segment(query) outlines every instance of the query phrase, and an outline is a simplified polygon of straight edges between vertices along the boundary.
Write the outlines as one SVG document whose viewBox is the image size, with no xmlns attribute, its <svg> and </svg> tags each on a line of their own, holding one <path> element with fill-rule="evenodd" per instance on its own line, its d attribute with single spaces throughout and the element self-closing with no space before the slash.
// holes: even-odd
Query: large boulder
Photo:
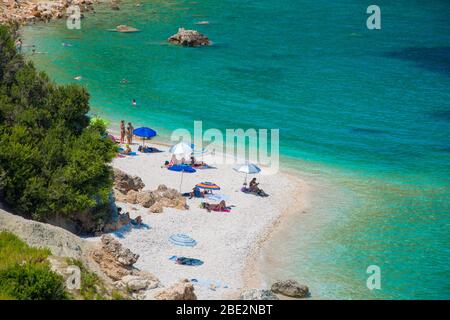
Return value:
<svg viewBox="0 0 450 320">
<path fill-rule="evenodd" d="M 99 265 L 101 269 L 107 276 L 116 281 L 122 279 L 124 276 L 133 274 L 133 266 L 140 256 L 132 252 L 128 249 L 123 247 L 116 239 L 109 235 L 104 235 L 101 239 L 101 245 L 92 252 L 92 257 Z"/>
<path fill-rule="evenodd" d="M 140 194 L 139 192 L 134 190 L 130 190 L 126 195 L 126 197 L 125 199 L 127 203 L 136 204 L 138 203 L 138 195 Z"/>
<path fill-rule="evenodd" d="M 149 209 L 150 212 L 153 213 L 161 213 L 163 212 L 163 208 L 162 204 L 158 203 L 156 203 L 152 205 Z"/>
<path fill-rule="evenodd" d="M 177 33 L 168 38 L 168 42 L 179 45 L 192 47 L 195 46 L 200 46 L 209 45 L 212 43 L 211 42 L 206 36 L 195 30 L 187 30 L 183 28 L 179 28 Z"/>
<path fill-rule="evenodd" d="M 309 288 L 305 285 L 299 284 L 297 281 L 289 279 L 290 280 L 280 280 L 273 283 L 271 289 L 273 292 L 281 294 L 287 296 L 297 298 L 304 298 L 309 296 Z"/>
<path fill-rule="evenodd" d="M 145 185 L 140 178 L 136 176 L 132 176 L 126 173 L 119 169 L 115 168 L 114 171 L 114 187 L 115 189 L 123 194 L 127 194 L 130 190 L 139 191 L 145 187 Z"/>
<path fill-rule="evenodd" d="M 117 288 L 121 289 L 125 289 L 128 291 L 137 292 L 145 290 L 156 289 L 159 285 L 159 280 L 152 275 L 138 274 L 140 275 L 128 275 L 124 276 L 121 280 L 117 281 L 116 284 Z"/>
<path fill-rule="evenodd" d="M 187 209 L 186 198 L 180 193 L 176 190 L 171 188 L 167 188 L 167 186 L 163 185 L 159 185 L 157 189 L 151 192 L 154 203 L 149 206 L 149 211 L 152 213 L 161 213 L 164 207 L 173 208 L 180 209 L 178 210 L 183 210 Z"/>
<path fill-rule="evenodd" d="M 249 289 L 242 291 L 240 296 L 240 300 L 279 300 L 279 299 L 271 290 L 257 289 Z"/>
<path fill-rule="evenodd" d="M 156 201 L 154 193 L 150 191 L 143 191 L 137 194 L 136 203 L 138 203 L 142 205 L 142 206 L 146 208 L 150 208 Z"/>
<path fill-rule="evenodd" d="M 184 279 L 170 287 L 159 292 L 155 295 L 155 299 L 160 300 L 198 300 L 194 292 L 194 287 L 188 279 Z"/>
</svg>

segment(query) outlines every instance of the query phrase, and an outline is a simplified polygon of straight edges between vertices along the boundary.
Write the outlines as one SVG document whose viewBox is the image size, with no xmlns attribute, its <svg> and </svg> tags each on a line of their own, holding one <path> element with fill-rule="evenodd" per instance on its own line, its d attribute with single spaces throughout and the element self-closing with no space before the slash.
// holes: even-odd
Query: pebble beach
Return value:
<svg viewBox="0 0 450 320">
<path fill-rule="evenodd" d="M 164 208 L 164 213 L 152 213 L 138 204 L 116 203 L 134 218 L 140 215 L 146 227 L 136 228 L 127 227 L 112 234 L 126 247 L 141 256 L 135 267 L 155 274 L 165 287 L 183 278 L 192 279 L 199 299 L 237 298 L 242 289 L 248 287 L 257 287 L 261 285 L 255 264 L 257 260 L 258 250 L 263 242 L 270 234 L 283 216 L 301 210 L 307 206 L 308 184 L 294 176 L 280 172 L 274 175 L 263 175 L 264 170 L 257 176 L 261 187 L 271 196 L 263 198 L 239 191 L 246 176 L 233 170 L 233 165 L 215 165 L 215 169 L 203 169 L 191 174 L 183 174 L 182 192 L 189 192 L 195 184 L 205 181 L 214 182 L 222 188 L 214 193 L 227 196 L 227 205 L 231 207 L 231 212 L 208 212 L 198 206 L 204 199 L 187 199 L 189 210 L 179 210 L 172 208 Z M 117 157 L 113 162 L 113 166 L 131 175 L 139 176 L 145 184 L 144 190 L 153 190 L 163 183 L 167 187 L 179 189 L 181 173 L 170 171 L 161 167 L 165 160 L 169 160 L 171 155 L 165 146 L 158 145 L 163 152 L 148 154 L 137 152 L 136 156 Z M 187 234 L 198 243 L 193 247 L 182 247 L 175 245 L 168 240 L 170 236 L 178 233 Z M 178 265 L 168 258 L 175 255 L 203 260 L 203 264 L 199 266 Z M 132 149 L 137 151 L 137 145 L 133 145 Z M 91 238 L 92 242 L 99 238 Z M 208 163 L 208 157 L 203 160 Z"/>
</svg>

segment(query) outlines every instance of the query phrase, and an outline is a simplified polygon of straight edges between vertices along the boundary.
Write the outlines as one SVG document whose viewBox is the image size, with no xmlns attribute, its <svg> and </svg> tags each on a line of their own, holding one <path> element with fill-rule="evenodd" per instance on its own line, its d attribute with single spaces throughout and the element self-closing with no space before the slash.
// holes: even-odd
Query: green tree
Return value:
<svg viewBox="0 0 450 320">
<path fill-rule="evenodd" d="M 0 195 L 5 202 L 21 213 L 38 220 L 46 220 L 56 214 L 61 214 L 73 218 L 82 212 L 100 210 L 107 206 L 112 185 L 112 173 L 109 164 L 117 150 L 114 143 L 107 138 L 106 128 L 100 124 L 89 126 L 89 95 L 83 87 L 73 85 L 59 86 L 50 81 L 46 74 L 37 72 L 32 63 L 24 60 L 23 56 L 17 53 L 14 47 L 14 38 L 9 30 L 0 26 Z"/>
</svg>

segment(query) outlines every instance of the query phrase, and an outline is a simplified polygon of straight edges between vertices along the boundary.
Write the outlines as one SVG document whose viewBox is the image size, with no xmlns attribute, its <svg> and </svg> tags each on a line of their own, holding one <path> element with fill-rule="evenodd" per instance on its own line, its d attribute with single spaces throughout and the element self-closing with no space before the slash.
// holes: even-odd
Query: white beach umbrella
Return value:
<svg viewBox="0 0 450 320">
<path fill-rule="evenodd" d="M 168 151 L 176 156 L 180 156 L 187 157 L 189 158 L 193 150 L 192 149 L 190 145 L 184 142 L 179 142 L 171 147 Z"/>
<path fill-rule="evenodd" d="M 236 166 L 233 169 L 238 172 L 244 173 L 246 174 L 245 179 L 245 183 L 247 183 L 247 175 L 250 174 L 256 174 L 260 172 L 261 170 L 259 167 L 254 164 L 248 163 L 245 164 Z"/>
</svg>

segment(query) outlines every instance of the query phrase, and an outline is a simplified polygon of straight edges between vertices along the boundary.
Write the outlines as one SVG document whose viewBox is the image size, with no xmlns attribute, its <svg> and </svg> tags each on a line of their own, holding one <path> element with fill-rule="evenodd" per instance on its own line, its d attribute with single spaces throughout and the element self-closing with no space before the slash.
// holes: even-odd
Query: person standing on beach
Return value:
<svg viewBox="0 0 450 320">
<path fill-rule="evenodd" d="M 121 120 L 120 125 L 120 143 L 122 143 L 123 144 L 125 140 L 126 130 L 124 120 Z"/>
<path fill-rule="evenodd" d="M 128 144 L 132 144 L 133 132 L 134 129 L 131 123 L 132 122 L 129 122 L 127 128 L 127 138 Z"/>
</svg>

